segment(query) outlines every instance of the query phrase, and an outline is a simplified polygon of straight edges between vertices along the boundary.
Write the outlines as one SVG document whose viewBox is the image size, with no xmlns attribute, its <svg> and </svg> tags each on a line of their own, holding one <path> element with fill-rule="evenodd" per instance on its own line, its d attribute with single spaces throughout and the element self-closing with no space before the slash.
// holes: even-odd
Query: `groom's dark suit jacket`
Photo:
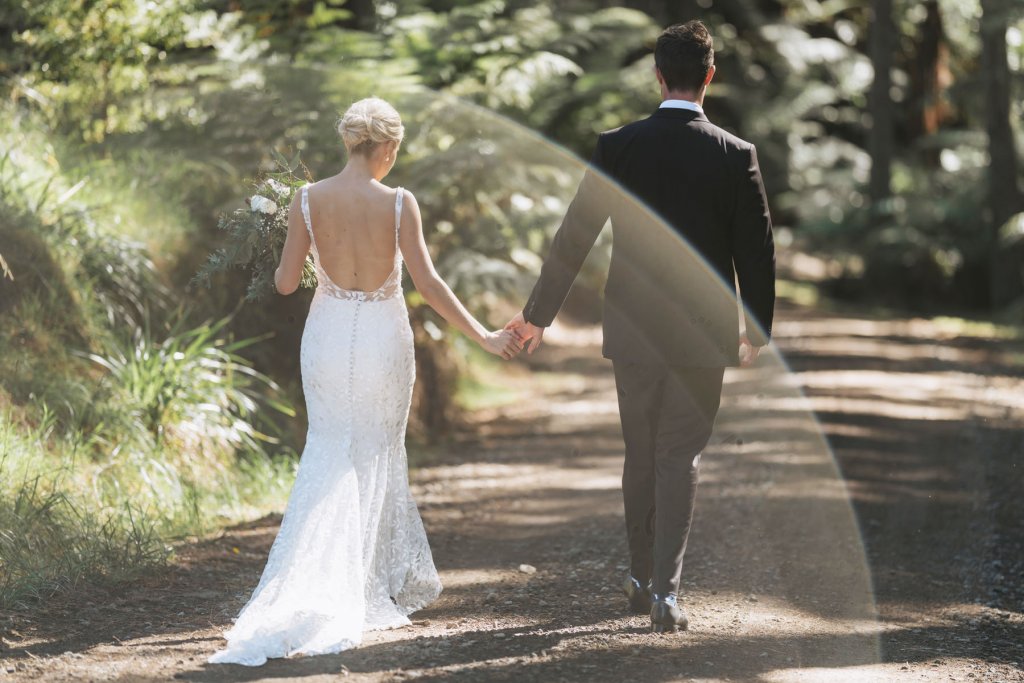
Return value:
<svg viewBox="0 0 1024 683">
<path fill-rule="evenodd" d="M 540 326 L 550 326 L 606 220 L 611 219 L 613 234 L 612 255 L 605 295 L 603 355 L 616 361 L 663 364 L 686 367 L 719 367 L 737 364 L 739 317 L 735 300 L 736 280 L 748 313 L 747 332 L 752 342 L 760 346 L 770 339 L 775 293 L 775 259 L 770 217 L 754 146 L 710 123 L 702 113 L 664 107 L 645 119 L 599 135 L 592 162 L 558 231 L 523 315 L 527 321 Z"/>
</svg>

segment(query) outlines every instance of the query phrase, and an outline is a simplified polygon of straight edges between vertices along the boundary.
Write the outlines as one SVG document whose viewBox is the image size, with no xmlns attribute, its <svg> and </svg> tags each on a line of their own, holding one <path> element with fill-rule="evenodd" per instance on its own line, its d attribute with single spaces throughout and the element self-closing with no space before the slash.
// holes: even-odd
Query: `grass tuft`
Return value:
<svg viewBox="0 0 1024 683">
<path fill-rule="evenodd" d="M 118 582 L 164 565 L 178 540 L 211 532 L 227 523 L 258 516 L 282 506 L 294 476 L 296 453 L 278 443 L 277 416 L 296 414 L 277 386 L 241 354 L 262 338 L 232 339 L 228 319 L 197 323 L 171 307 L 167 288 L 146 247 L 131 236 L 142 231 L 120 203 L 114 214 L 110 189 L 61 167 L 49 139 L 0 106 L 0 113 L 13 123 L 0 138 L 0 238 L 3 251 L 0 278 L 0 609 L 27 606 L 85 582 Z M 190 226 L 163 226 L 168 233 L 188 234 Z"/>
</svg>

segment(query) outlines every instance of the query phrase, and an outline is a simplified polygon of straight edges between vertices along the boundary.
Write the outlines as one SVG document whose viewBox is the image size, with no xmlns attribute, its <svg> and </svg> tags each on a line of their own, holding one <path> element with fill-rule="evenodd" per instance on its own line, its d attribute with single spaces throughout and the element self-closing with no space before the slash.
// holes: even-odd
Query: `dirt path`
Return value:
<svg viewBox="0 0 1024 683">
<path fill-rule="evenodd" d="M 1021 346 L 950 334 L 943 326 L 923 321 L 875 321 L 787 309 L 776 333 L 795 375 L 770 358 L 756 371 L 730 372 L 716 435 L 704 458 L 698 512 L 683 574 L 692 630 L 672 637 L 648 634 L 645 618 L 626 616 L 616 587 L 626 565 L 619 485 L 621 446 L 611 368 L 600 357 L 596 329 L 552 330 L 547 348 L 530 361 L 533 372 L 513 374 L 508 381 L 535 396 L 519 405 L 479 413 L 451 450 L 415 473 L 416 491 L 446 589 L 440 601 L 418 614 L 411 628 L 370 635 L 362 648 L 335 656 L 276 661 L 258 669 L 204 664 L 224 629 L 257 580 L 279 520 L 266 519 L 181 551 L 179 562 L 166 574 L 115 592 L 83 591 L 31 614 L 1 614 L 0 680 L 243 681 L 284 680 L 427 681 L 1024 680 L 1024 518 L 1021 419 L 1024 415 Z"/>
</svg>

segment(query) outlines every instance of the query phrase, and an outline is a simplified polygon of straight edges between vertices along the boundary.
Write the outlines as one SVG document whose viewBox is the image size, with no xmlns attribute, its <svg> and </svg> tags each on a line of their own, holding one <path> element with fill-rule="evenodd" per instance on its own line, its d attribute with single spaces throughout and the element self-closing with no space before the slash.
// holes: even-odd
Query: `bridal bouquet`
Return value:
<svg viewBox="0 0 1024 683">
<path fill-rule="evenodd" d="M 214 274 L 234 268 L 244 268 L 250 276 L 246 294 L 246 301 L 259 301 L 266 295 L 274 292 L 274 273 L 279 262 L 288 229 L 288 210 L 294 196 L 308 181 L 295 172 L 304 167 L 297 163 L 289 164 L 282 158 L 277 160 L 279 170 L 263 174 L 252 185 L 253 192 L 246 199 L 245 206 L 219 218 L 218 228 L 226 233 L 225 243 L 211 254 L 193 280 L 195 284 L 209 287 Z M 316 276 L 311 258 L 307 257 L 300 286 L 312 288 L 316 286 Z"/>
</svg>

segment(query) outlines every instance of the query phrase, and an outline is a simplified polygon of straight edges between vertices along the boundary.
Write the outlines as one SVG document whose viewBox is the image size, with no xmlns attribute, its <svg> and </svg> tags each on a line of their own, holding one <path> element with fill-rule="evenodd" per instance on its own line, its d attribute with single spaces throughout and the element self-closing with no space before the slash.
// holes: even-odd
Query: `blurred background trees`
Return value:
<svg viewBox="0 0 1024 683">
<path fill-rule="evenodd" d="M 646 115 L 659 104 L 650 49 L 661 27 L 697 16 L 715 35 L 718 71 L 705 105 L 711 120 L 758 144 L 786 277 L 814 281 L 832 295 L 924 313 L 952 313 L 1019 320 L 1024 311 L 1024 223 L 1021 182 L 1024 2 L 1018 0 L 573 0 L 72 0 L 0 0 L 0 497 L 22 507 L 0 519 L 0 531 L 41 524 L 38 509 L 47 510 L 52 553 L 73 552 L 83 574 L 96 574 L 110 556 L 130 568 L 163 557 L 163 538 L 197 531 L 279 501 L 303 431 L 296 353 L 309 293 L 239 308 L 247 277 L 229 272 L 205 291 L 187 285 L 218 241 L 217 217 L 242 205 L 249 180 L 274 167 L 275 153 L 303 162 L 295 171 L 319 178 L 336 171 L 343 161 L 332 123 L 348 103 L 372 93 L 391 98 L 407 118 L 409 137 L 391 181 L 416 191 L 439 269 L 476 311 L 499 319 L 523 298 L 599 132 Z M 459 388 L 469 367 L 482 364 L 409 289 L 420 371 L 415 417 L 420 436 L 441 439 L 457 418 Z M 0 548 L 0 597 L 57 581 L 33 563 L 43 556 L 34 547 Z M 210 406 L 181 380 L 210 361 L 219 369 L 205 380 L 224 421 L 202 415 Z M 599 298 L 606 242 L 584 276 L 581 295 Z M 179 372 L 159 359 L 184 353 Z M 102 548 L 81 539 L 105 538 Z"/>
<path fill-rule="evenodd" d="M 876 284 L 895 290 L 908 306 L 954 305 L 983 312 L 1013 304 L 1024 292 L 1014 229 L 1004 227 L 1020 210 L 1020 140 L 1013 123 L 1021 117 L 1021 0 L 874 0 L 866 3 L 811 0 L 578 0 L 554 5 L 528 0 L 182 0 L 153 4 L 126 0 L 9 2 L 0 15 L 2 71 L 9 99 L 36 113 L 53 130 L 106 153 L 116 142 L 174 127 L 181 137 L 210 137 L 209 121 L 230 113 L 215 109 L 243 89 L 271 122 L 246 144 L 263 142 L 263 149 L 298 142 L 305 102 L 291 112 L 261 74 L 267 65 L 302 65 L 352 76 L 368 90 L 422 86 L 467 100 L 515 120 L 586 158 L 596 133 L 646 114 L 657 104 L 649 51 L 660 26 L 692 17 L 704 18 L 716 35 L 720 71 L 707 106 L 712 118 L 760 145 L 778 224 L 790 227 L 802 246 L 830 261 L 836 292 L 877 298 Z"/>
</svg>

